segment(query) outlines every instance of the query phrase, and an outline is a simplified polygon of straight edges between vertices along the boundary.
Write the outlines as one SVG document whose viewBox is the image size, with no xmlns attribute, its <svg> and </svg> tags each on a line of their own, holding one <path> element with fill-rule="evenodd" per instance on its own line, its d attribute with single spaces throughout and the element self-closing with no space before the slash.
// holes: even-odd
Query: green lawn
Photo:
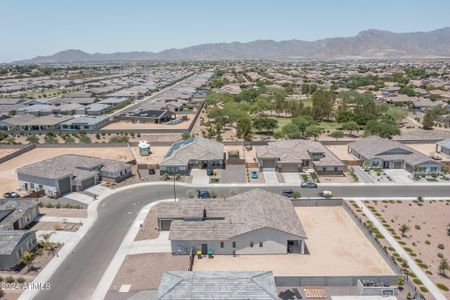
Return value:
<svg viewBox="0 0 450 300">
<path fill-rule="evenodd" d="M 278 128 L 280 128 L 289 123 L 290 123 L 292 118 L 288 117 L 290 118 L 280 117 L 270 117 L 268 118 L 274 119 L 278 121 Z"/>
<path fill-rule="evenodd" d="M 318 124 L 319 126 L 320 127 L 326 130 L 328 129 L 331 130 L 335 130 L 341 127 L 342 126 L 338 123 L 334 121 L 332 122 L 327 122 L 323 121 Z"/>
</svg>

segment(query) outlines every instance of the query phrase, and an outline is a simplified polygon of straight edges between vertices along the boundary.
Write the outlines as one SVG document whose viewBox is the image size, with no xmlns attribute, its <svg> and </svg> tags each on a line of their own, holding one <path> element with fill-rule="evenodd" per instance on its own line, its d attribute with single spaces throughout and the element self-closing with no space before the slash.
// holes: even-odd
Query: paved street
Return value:
<svg viewBox="0 0 450 300">
<path fill-rule="evenodd" d="M 84 299 L 89 299 L 122 242 L 131 225 L 142 207 L 154 201 L 173 197 L 173 188 L 169 185 L 155 185 L 151 186 L 137 186 L 127 190 L 118 192 L 106 198 L 98 207 L 98 218 L 92 227 L 79 242 L 72 253 L 61 265 L 49 280 L 52 287 L 50 291 L 42 291 L 34 298 L 43 300 Z M 305 189 L 301 191 L 303 197 L 317 196 L 318 191 L 326 189 L 332 191 L 336 197 L 375 197 L 390 196 L 394 197 L 407 196 L 413 197 L 424 196 L 444 197 L 449 195 L 449 186 L 432 186 L 426 185 L 404 186 L 372 186 L 355 185 L 351 186 L 328 186 L 317 189 Z M 240 192 L 255 188 L 254 186 L 248 186 L 229 185 L 211 188 L 217 191 L 219 197 L 227 196 L 234 192 Z M 177 186 L 177 193 L 179 197 L 186 196 L 186 192 L 196 188 L 191 186 Z M 273 186 L 271 187 L 262 187 L 266 190 L 278 193 L 287 186 Z M 297 190 L 298 186 L 292 187 Z"/>
</svg>

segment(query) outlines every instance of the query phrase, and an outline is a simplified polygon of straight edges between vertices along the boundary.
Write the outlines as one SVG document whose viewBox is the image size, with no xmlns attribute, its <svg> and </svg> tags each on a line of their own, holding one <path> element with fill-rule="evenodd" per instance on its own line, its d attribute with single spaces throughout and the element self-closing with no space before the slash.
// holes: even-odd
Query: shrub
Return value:
<svg viewBox="0 0 450 300">
<path fill-rule="evenodd" d="M 426 287 L 422 286 L 421 285 L 420 290 L 422 293 L 428 293 L 428 289 Z"/>
<path fill-rule="evenodd" d="M 11 276 L 7 276 L 5 279 L 5 282 L 8 283 L 12 283 L 16 280 Z"/>
<path fill-rule="evenodd" d="M 421 230 L 421 226 L 419 225 L 415 225 L 415 229 L 420 230 Z"/>
<path fill-rule="evenodd" d="M 428 265 L 427 265 L 424 263 L 418 263 L 418 266 L 424 269 L 428 269 Z"/>
<path fill-rule="evenodd" d="M 442 290 L 445 291 L 449 291 L 449 288 L 445 285 L 441 283 L 437 283 L 436 286 Z"/>
<path fill-rule="evenodd" d="M 426 239 L 425 244 L 430 245 L 431 243 L 428 239 L 427 241 Z"/>
<path fill-rule="evenodd" d="M 423 284 L 421 280 L 417 278 L 415 278 L 414 277 L 413 282 L 418 285 L 422 285 Z"/>
<path fill-rule="evenodd" d="M 24 283 L 25 281 L 25 279 L 23 277 L 19 277 L 15 280 L 19 283 Z"/>
<path fill-rule="evenodd" d="M 437 257 L 443 259 L 441 258 L 445 258 L 444 257 L 443 253 L 439 253 L 438 252 Z"/>
<path fill-rule="evenodd" d="M 441 243 L 439 244 L 438 244 L 437 248 L 441 250 L 443 250 L 445 248 L 443 244 Z"/>
</svg>

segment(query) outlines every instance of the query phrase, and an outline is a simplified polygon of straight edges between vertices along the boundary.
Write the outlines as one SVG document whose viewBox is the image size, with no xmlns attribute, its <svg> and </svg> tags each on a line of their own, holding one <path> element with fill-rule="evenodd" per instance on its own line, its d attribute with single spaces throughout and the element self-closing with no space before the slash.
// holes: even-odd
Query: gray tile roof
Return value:
<svg viewBox="0 0 450 300">
<path fill-rule="evenodd" d="M 245 233 L 264 228 L 269 228 L 297 236 L 301 238 L 307 238 L 300 221 L 290 200 L 286 197 L 259 189 L 255 189 L 229 198 L 221 199 L 210 199 L 206 201 L 195 199 L 188 199 L 175 202 L 162 203 L 158 205 L 157 212 L 158 218 L 173 218 L 177 220 L 172 221 L 169 236 L 169 240 L 226 240 Z M 199 221 L 186 221 L 181 219 L 187 219 L 196 217 Z M 202 220 L 203 214 L 203 208 L 206 212 L 206 219 Z"/>
<path fill-rule="evenodd" d="M 34 233 L 33 231 L 21 230 L 0 230 L 0 255 L 11 255 L 18 244 L 29 235 Z"/>
<path fill-rule="evenodd" d="M 22 198 L 18 199 L 4 199 L 0 200 L 0 230 L 7 229 L 11 228 L 13 223 L 19 219 L 30 210 L 38 206 L 38 201 L 31 199 Z"/>
<path fill-rule="evenodd" d="M 188 139 L 179 141 L 173 144 L 166 154 L 160 165 L 163 166 L 175 165 L 176 166 L 183 165 L 188 165 L 190 160 L 222 160 L 224 157 L 224 144 L 204 138 L 197 135 Z"/>
<path fill-rule="evenodd" d="M 278 299 L 274 278 L 271 272 L 258 271 L 250 272 L 164 272 L 158 292 L 157 299 L 160 300 L 209 300 L 213 299 L 220 300 L 226 300 L 230 299 L 237 300 L 273 300 Z"/>
<path fill-rule="evenodd" d="M 292 140 L 275 142 L 269 142 L 268 145 L 256 146 L 256 154 L 258 158 L 277 158 L 279 163 L 300 163 L 304 160 L 312 160 L 311 153 L 314 152 L 320 152 L 325 156 L 314 162 L 315 165 L 342 166 L 344 165 L 336 156 L 319 142 L 308 140 L 298 140 Z"/>
<path fill-rule="evenodd" d="M 107 172 L 116 172 L 127 168 L 130 166 L 124 162 L 81 155 L 65 154 L 22 167 L 16 170 L 18 174 L 24 174 L 44 178 L 57 179 L 71 175 L 78 176 L 82 178 L 87 178 L 91 177 L 100 170 Z"/>
</svg>

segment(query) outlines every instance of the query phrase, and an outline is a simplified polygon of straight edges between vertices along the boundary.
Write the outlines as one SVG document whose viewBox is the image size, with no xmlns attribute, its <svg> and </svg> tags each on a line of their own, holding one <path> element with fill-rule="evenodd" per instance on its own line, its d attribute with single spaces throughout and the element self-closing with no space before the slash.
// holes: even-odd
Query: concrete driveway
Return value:
<svg viewBox="0 0 450 300">
<path fill-rule="evenodd" d="M 263 171 L 263 174 L 265 179 L 265 183 L 268 184 L 279 184 L 278 179 L 275 171 Z"/>
<path fill-rule="evenodd" d="M 286 183 L 298 185 L 301 184 L 302 181 L 298 173 L 296 172 L 283 172 L 282 175 L 284 179 L 285 184 Z"/>
<path fill-rule="evenodd" d="M 222 170 L 221 182 L 224 183 L 246 183 L 245 165 L 228 165 L 227 164 L 226 169 Z"/>
<path fill-rule="evenodd" d="M 209 184 L 209 177 L 206 172 L 206 169 L 192 169 L 190 174 L 192 177 L 192 184 L 197 185 L 202 185 Z"/>
<path fill-rule="evenodd" d="M 403 169 L 384 169 L 383 171 L 385 172 L 387 176 L 391 177 L 392 181 L 396 183 L 411 183 L 413 182 L 411 173 Z"/>
</svg>

